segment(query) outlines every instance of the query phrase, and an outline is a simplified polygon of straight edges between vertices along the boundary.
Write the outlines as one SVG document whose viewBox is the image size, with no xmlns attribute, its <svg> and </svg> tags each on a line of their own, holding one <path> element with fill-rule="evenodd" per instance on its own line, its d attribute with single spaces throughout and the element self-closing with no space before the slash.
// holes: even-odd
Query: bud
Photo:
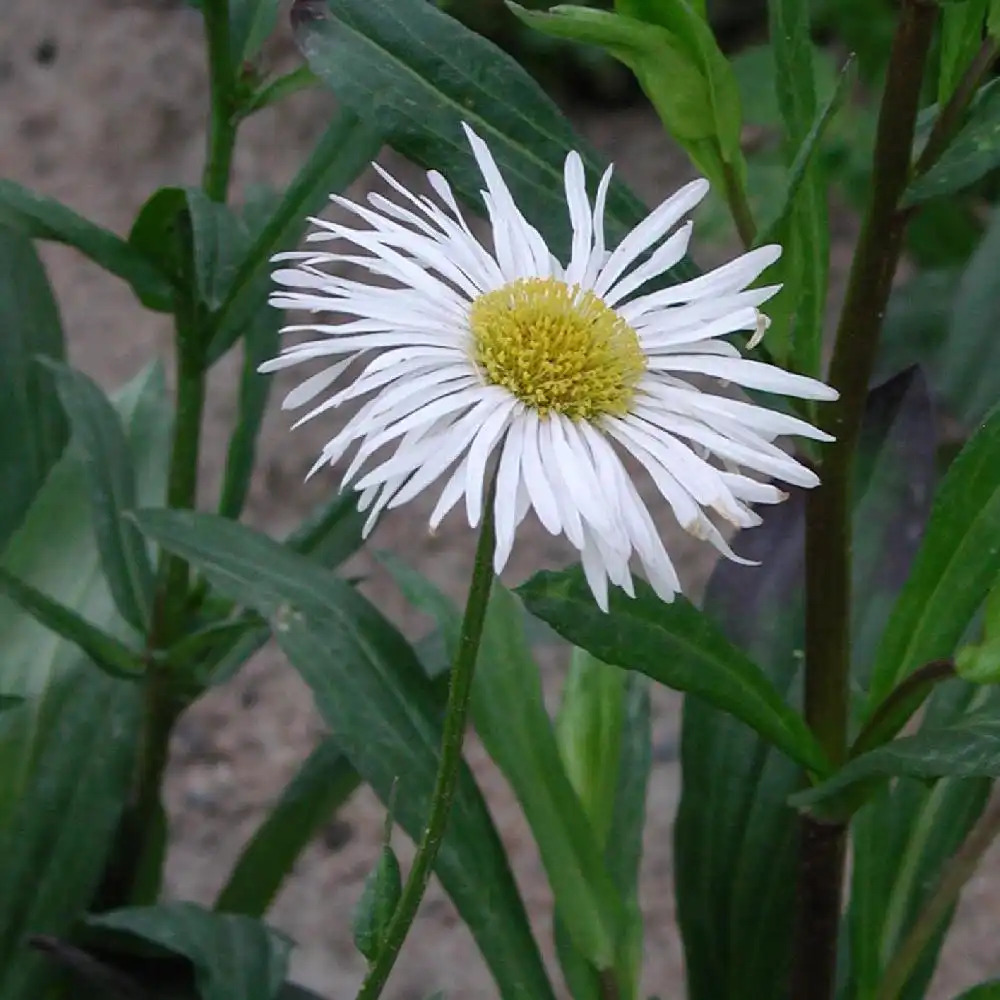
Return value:
<svg viewBox="0 0 1000 1000">
<path fill-rule="evenodd" d="M 401 870 L 397 859 L 390 845 L 386 843 L 382 848 L 376 865 L 366 878 L 364 888 L 355 911 L 352 926 L 355 945 L 369 962 L 374 961 L 382 945 L 383 939 L 397 907 L 402 891 Z"/>
</svg>

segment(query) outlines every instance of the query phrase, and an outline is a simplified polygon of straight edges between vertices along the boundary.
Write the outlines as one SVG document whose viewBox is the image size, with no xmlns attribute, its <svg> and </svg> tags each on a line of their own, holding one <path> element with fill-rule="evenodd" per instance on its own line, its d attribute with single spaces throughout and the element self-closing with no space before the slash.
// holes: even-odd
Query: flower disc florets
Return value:
<svg viewBox="0 0 1000 1000">
<path fill-rule="evenodd" d="M 481 296 L 472 303 L 469 320 L 474 346 L 474 360 L 490 384 L 502 386 L 543 417 L 554 411 L 571 419 L 591 420 L 604 414 L 626 415 L 646 364 L 636 332 L 592 292 L 555 279 L 520 279 Z"/>
</svg>

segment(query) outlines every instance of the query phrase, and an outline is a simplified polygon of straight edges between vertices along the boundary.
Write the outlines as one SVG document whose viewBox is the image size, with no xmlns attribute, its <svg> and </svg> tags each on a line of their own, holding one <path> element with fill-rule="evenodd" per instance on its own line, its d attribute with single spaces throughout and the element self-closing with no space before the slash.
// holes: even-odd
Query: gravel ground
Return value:
<svg viewBox="0 0 1000 1000">
<path fill-rule="evenodd" d="M 31 0 L 6 0 L 0 22 L 0 172 L 55 197 L 112 229 L 124 233 L 140 203 L 159 185 L 197 182 L 202 156 L 206 85 L 198 14 L 165 0 L 83 0 L 57 5 Z M 214 691 L 186 714 L 178 728 L 166 790 L 171 826 L 167 889 L 172 897 L 210 902 L 240 849 L 323 731 L 307 690 L 274 649 L 268 647 L 227 687 Z M 306 852 L 271 913 L 274 922 L 297 940 L 293 977 L 335 999 L 351 997 L 365 969 L 349 938 L 350 912 L 377 850 L 382 813 L 372 794 L 359 793 Z M 43 248 L 62 309 L 72 361 L 110 388 L 129 377 L 153 356 L 170 358 L 169 330 L 162 317 L 143 311 L 126 287 L 64 247 Z M 665 998 L 681 996 L 683 968 L 671 897 L 671 826 L 680 788 L 674 756 L 679 700 L 669 692 L 656 693 L 657 758 L 648 805 L 643 905 L 647 922 L 646 986 Z M 492 996 L 491 986 L 469 935 L 436 885 L 429 894 L 386 996 L 418 1000 L 443 987 L 455 999 Z M 247 519 L 271 533 L 284 532 L 333 485 L 322 475 L 305 487 L 301 480 L 329 429 L 309 426 L 289 437 L 284 416 L 274 408 L 265 423 Z M 246 126 L 235 163 L 234 196 L 255 182 L 286 183 L 332 111 L 328 96 L 308 93 L 286 103 L 279 113 L 263 112 Z M 611 158 L 639 194 L 653 201 L 683 179 L 688 167 L 662 137 L 654 118 L 641 109 L 600 113 L 573 111 L 579 130 Z M 1000 868 L 994 855 L 970 888 L 931 995 L 946 1000 L 965 986 L 999 971 L 992 917 Z M 470 535 L 456 520 L 429 538 L 424 529 L 427 507 L 417 502 L 383 520 L 372 545 L 398 553 L 457 598 L 471 564 Z M 474 740 L 468 753 L 510 854 L 516 875 L 549 962 L 551 901 L 540 864 L 516 802 Z M 219 364 L 204 419 L 203 497 L 213 501 L 220 481 L 225 445 L 234 418 L 237 357 Z M 565 550 L 540 529 L 521 538 L 509 574 L 516 582 L 538 568 L 567 562 Z M 368 592 L 412 637 L 426 629 L 364 555 L 355 566 L 373 577 Z M 711 568 L 703 551 L 667 525 L 682 578 L 697 593 Z M 549 655 L 544 672 L 547 693 L 558 690 L 560 665 Z M 411 168 L 386 152 L 380 160 L 404 179 L 415 177 Z M 287 44 L 275 48 L 276 61 L 294 58 Z M 357 195 L 374 182 L 365 175 L 354 188 Z M 400 842 L 404 863 L 410 846 Z"/>
</svg>

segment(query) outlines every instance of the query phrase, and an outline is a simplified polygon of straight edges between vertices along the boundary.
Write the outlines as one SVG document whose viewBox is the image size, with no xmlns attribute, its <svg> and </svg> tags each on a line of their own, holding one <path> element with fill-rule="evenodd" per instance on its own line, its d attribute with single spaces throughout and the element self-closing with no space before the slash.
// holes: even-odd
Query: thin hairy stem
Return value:
<svg viewBox="0 0 1000 1000">
<path fill-rule="evenodd" d="M 430 813 L 402 894 L 386 932 L 383 943 L 357 995 L 357 1000 L 375 1000 L 380 996 L 413 921 L 430 879 L 435 861 L 444 838 L 462 762 L 462 749 L 474 674 L 493 577 L 493 556 L 495 545 L 494 516 L 493 512 L 496 484 L 495 474 L 489 484 L 470 586 L 455 661 L 451 670 L 449 692 L 442 737 L 440 761 L 431 802 Z"/>
</svg>

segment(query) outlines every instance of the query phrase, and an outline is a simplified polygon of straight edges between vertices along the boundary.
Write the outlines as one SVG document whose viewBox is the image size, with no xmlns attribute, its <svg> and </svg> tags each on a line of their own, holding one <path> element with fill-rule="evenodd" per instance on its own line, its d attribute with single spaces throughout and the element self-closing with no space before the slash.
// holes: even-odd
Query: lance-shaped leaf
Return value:
<svg viewBox="0 0 1000 1000">
<path fill-rule="evenodd" d="M 55 241 L 74 247 L 103 268 L 128 282 L 142 303 L 149 308 L 164 311 L 171 310 L 173 299 L 172 288 L 168 279 L 152 260 L 115 234 L 86 219 L 58 201 L 33 192 L 12 181 L 0 179 L 0 225 L 8 226 L 30 238 Z"/>
<path fill-rule="evenodd" d="M 412 649 L 372 605 L 347 583 L 257 532 L 223 518 L 190 512 L 160 510 L 139 512 L 136 519 L 144 531 L 200 569 L 215 587 L 235 602 L 252 608 L 268 619 L 277 642 L 313 691 L 317 706 L 348 758 L 385 803 L 399 779 L 393 814 L 411 837 L 420 837 L 427 816 L 439 758 L 440 707 Z M 553 996 L 498 836 L 470 771 L 463 766 L 446 834 L 435 870 L 474 936 L 503 994 L 533 1000 Z"/>
<path fill-rule="evenodd" d="M 570 246 L 570 230 L 563 185 L 563 163 L 569 150 L 581 152 L 592 191 L 601 168 L 596 157 L 540 88 L 512 58 L 424 0 L 296 0 L 291 13 L 297 41 L 312 69 L 333 90 L 339 100 L 382 132 L 393 146 L 414 161 L 445 173 L 461 198 L 479 208 L 482 179 L 460 124 L 465 121 L 487 142 L 523 213 L 544 233 L 557 256 L 565 259 Z M 613 181 L 608 193 L 606 223 L 611 246 L 645 215 L 644 206 L 619 182 Z M 674 280 L 694 275 L 693 267 L 685 261 L 671 272 Z"/>
<path fill-rule="evenodd" d="M 581 568 L 565 572 L 541 572 L 517 590 L 529 610 L 574 644 L 586 649 L 605 662 L 643 673 L 667 686 L 702 697 L 747 723 L 803 767 L 823 775 L 830 767 L 800 715 L 790 708 L 758 666 L 724 636 L 713 622 L 681 596 L 668 605 L 660 600 L 646 583 L 638 582 L 634 600 L 615 590 L 608 615 L 598 613 Z"/>
</svg>

